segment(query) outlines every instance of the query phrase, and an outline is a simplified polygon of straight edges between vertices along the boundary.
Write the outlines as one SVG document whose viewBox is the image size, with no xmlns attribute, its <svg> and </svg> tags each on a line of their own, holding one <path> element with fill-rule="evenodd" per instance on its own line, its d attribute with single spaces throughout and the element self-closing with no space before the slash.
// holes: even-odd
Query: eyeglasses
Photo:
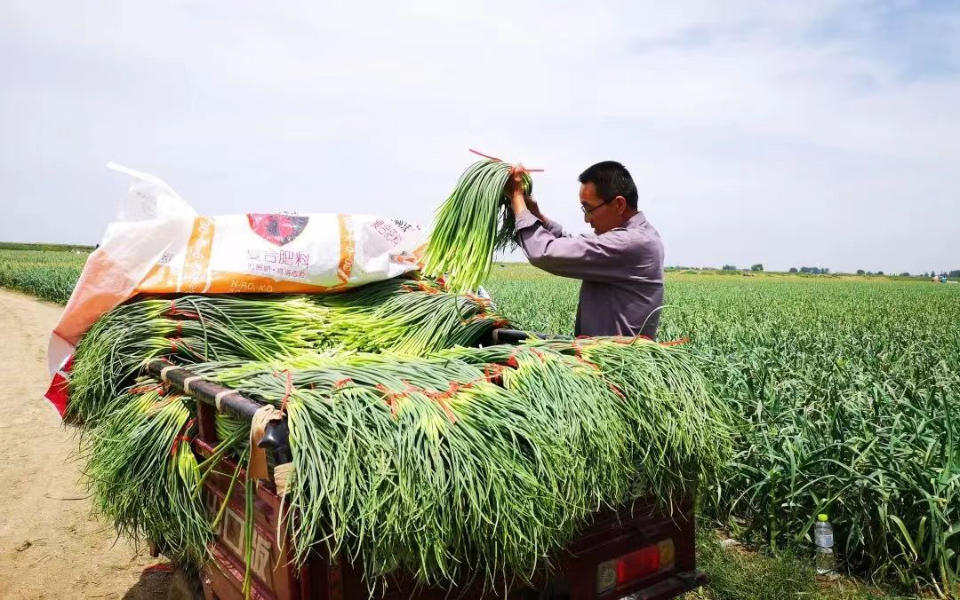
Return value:
<svg viewBox="0 0 960 600">
<path fill-rule="evenodd" d="M 593 212 L 608 203 L 613 199 L 602 202 L 599 206 L 592 207 L 588 209 L 585 205 L 581 204 L 580 206 L 582 213 L 583 211 L 584 216 L 589 217 Z"/>
</svg>

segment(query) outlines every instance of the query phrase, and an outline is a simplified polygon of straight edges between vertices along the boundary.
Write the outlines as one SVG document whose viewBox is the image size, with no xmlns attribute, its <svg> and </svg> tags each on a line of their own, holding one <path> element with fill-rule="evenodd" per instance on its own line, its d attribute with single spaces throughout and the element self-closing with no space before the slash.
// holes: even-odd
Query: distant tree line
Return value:
<svg viewBox="0 0 960 600">
<path fill-rule="evenodd" d="M 51 243 L 27 243 L 5 242 L 0 242 L 0 249 L 5 250 L 20 250 L 43 251 L 63 251 L 72 252 L 76 250 L 83 252 L 92 252 L 95 248 L 94 246 L 82 245 L 57 244 Z"/>
<path fill-rule="evenodd" d="M 825 267 L 813 267 L 804 266 L 800 267 L 791 267 L 788 273 L 815 274 L 823 275 L 831 273 L 830 269 Z M 937 272 L 933 270 L 915 276 L 919 277 L 931 278 L 935 276 L 942 276 L 954 279 L 960 279 L 960 269 Z M 716 267 L 698 267 L 676 266 L 668 266 L 665 270 L 716 270 Z M 884 276 L 885 272 L 881 270 L 873 271 L 862 269 L 857 269 L 855 274 L 870 276 Z M 765 271 L 763 263 L 756 263 L 749 267 L 749 271 L 758 272 Z M 739 271 L 741 269 L 735 265 L 731 264 L 726 264 L 722 266 L 722 271 Z M 901 277 L 910 277 L 914 276 L 909 272 L 904 271 L 896 274 Z M 748 269 L 744 267 L 743 271 L 747 271 Z"/>
<path fill-rule="evenodd" d="M 916 276 L 927 278 L 937 277 L 941 276 L 951 278 L 960 278 L 960 269 L 956 270 L 936 272 L 934 269 L 929 272 L 924 272 Z M 884 271 L 878 271 L 874 272 L 862 269 L 858 269 L 856 272 L 857 275 L 884 275 Z M 897 275 L 904 277 L 912 277 L 911 273 L 907 272 L 902 272 Z"/>
</svg>

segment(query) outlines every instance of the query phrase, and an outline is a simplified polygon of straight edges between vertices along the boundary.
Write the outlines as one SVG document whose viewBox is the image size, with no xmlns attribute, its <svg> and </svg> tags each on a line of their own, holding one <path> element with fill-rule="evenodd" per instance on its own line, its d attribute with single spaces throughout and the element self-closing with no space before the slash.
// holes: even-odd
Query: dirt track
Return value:
<svg viewBox="0 0 960 600">
<path fill-rule="evenodd" d="M 138 552 L 126 539 L 117 540 L 112 527 L 91 514 L 91 503 L 79 479 L 79 465 L 76 461 L 77 440 L 75 433 L 61 426 L 56 410 L 41 397 L 49 382 L 46 366 L 47 338 L 62 308 L 12 291 L 0 290 L 0 432 L 0 485 L 4 487 L 0 501 L 0 599 L 144 598 L 163 597 L 156 580 L 162 574 L 140 576 L 144 568 L 163 561 L 149 557 L 144 547 Z"/>
</svg>

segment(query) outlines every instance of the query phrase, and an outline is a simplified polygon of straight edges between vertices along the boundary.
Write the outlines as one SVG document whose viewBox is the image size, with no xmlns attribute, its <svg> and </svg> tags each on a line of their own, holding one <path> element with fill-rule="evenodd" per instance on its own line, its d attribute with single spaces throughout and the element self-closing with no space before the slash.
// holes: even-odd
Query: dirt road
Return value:
<svg viewBox="0 0 960 600">
<path fill-rule="evenodd" d="M 0 599 L 147 598 L 160 595 L 160 590 L 154 590 L 156 574 L 140 577 L 145 567 L 162 561 L 149 557 L 145 549 L 138 551 L 125 539 L 117 540 L 111 526 L 91 515 L 91 503 L 79 479 L 79 465 L 76 460 L 77 439 L 75 433 L 63 427 L 54 408 L 41 398 L 49 382 L 46 366 L 47 338 L 62 308 L 21 294 L 0 288 L 0 487 Z"/>
</svg>

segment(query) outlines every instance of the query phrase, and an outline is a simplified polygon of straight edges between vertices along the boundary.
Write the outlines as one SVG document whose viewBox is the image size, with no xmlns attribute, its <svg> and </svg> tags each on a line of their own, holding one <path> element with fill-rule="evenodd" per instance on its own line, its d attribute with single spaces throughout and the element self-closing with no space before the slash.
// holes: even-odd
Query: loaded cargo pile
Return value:
<svg viewBox="0 0 960 600">
<path fill-rule="evenodd" d="M 488 300 L 469 292 L 484 280 L 494 250 L 507 242 L 512 215 L 502 205 L 508 166 L 488 159 L 469 167 L 441 211 L 426 247 L 425 268 L 329 293 L 137 295 L 100 316 L 79 340 L 73 360 L 66 417 L 84 428 L 82 452 L 96 507 L 124 534 L 152 540 L 184 567 L 200 567 L 220 514 L 210 514 L 200 495 L 201 484 L 229 458 L 244 469 L 251 459 L 251 424 L 226 414 L 217 415 L 218 445 L 210 458 L 198 459 L 189 442 L 198 433 L 196 400 L 143 375 L 145 362 L 159 358 L 271 406 L 289 425 L 292 462 L 282 478 L 287 531 L 296 561 L 304 562 L 314 550 L 362 566 L 372 590 L 383 575 L 402 571 L 425 585 L 457 586 L 472 578 L 494 581 L 527 580 L 550 567 L 550 560 L 598 510 L 652 497 L 667 509 L 701 480 L 713 478 L 728 449 L 727 414 L 682 346 L 665 345 L 640 338 L 530 339 L 519 345 L 482 345 L 492 330 L 510 323 Z"/>
</svg>

